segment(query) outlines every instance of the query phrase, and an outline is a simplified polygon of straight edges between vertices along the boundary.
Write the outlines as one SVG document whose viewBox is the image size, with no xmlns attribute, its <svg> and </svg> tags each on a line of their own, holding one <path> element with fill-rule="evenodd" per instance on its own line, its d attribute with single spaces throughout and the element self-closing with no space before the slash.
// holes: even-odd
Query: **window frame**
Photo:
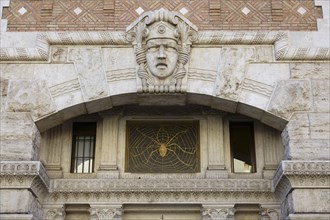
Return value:
<svg viewBox="0 0 330 220">
<path fill-rule="evenodd" d="M 97 126 L 97 122 L 73 122 L 72 125 L 72 133 L 71 138 L 72 136 L 71 149 L 71 150 L 70 173 L 75 174 L 90 174 L 95 172 L 95 162 L 96 152 L 95 154 L 96 148 Z M 79 157 L 76 153 L 76 149 L 77 147 L 76 143 L 77 137 L 86 137 L 88 136 L 93 137 L 93 149 L 91 154 L 91 146 L 89 146 L 89 153 L 90 153 L 88 157 L 85 157 L 85 144 L 84 142 L 83 151 L 83 157 Z M 87 159 L 89 160 L 88 165 L 89 163 L 89 166 L 88 172 L 84 172 L 84 163 L 83 165 L 82 172 L 78 172 L 77 169 L 77 162 L 78 158 L 83 160 Z M 84 126 L 82 127 L 87 126 L 83 129 L 79 129 L 75 130 L 75 125 L 80 125 Z M 86 129 L 86 128 L 89 123 L 94 128 L 90 128 Z"/>
<path fill-rule="evenodd" d="M 228 129 L 229 137 L 230 160 L 231 168 L 231 172 L 235 174 L 252 174 L 257 173 L 257 161 L 256 156 L 257 150 L 255 137 L 256 131 L 255 124 L 253 120 L 229 120 L 229 125 Z M 235 171 L 234 160 L 234 147 L 232 141 L 232 129 L 234 124 L 236 124 L 235 126 L 239 127 L 240 126 L 249 127 L 250 139 L 249 147 L 251 163 L 251 172 L 241 172 Z"/>
</svg>

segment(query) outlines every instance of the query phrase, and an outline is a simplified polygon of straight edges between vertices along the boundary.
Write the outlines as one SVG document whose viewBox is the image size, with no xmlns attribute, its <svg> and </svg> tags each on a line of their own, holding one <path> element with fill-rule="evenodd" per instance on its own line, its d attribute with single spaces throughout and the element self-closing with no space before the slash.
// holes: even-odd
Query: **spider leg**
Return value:
<svg viewBox="0 0 330 220">
<path fill-rule="evenodd" d="M 159 144 L 159 140 L 158 142 L 157 140 L 152 138 L 152 137 L 147 135 L 142 132 L 137 128 L 136 131 L 146 138 L 150 140 L 156 144 Z"/>
<path fill-rule="evenodd" d="M 154 147 L 158 147 L 155 145 L 151 145 L 149 146 L 141 152 L 137 154 L 133 154 L 131 151 L 130 154 L 134 157 L 136 157 L 141 155 L 145 153 L 145 151 L 146 151 L 150 148 Z"/>
<path fill-rule="evenodd" d="M 187 129 L 183 131 L 179 132 L 172 137 L 166 144 L 168 145 L 169 143 L 173 141 L 177 138 L 181 136 L 183 134 L 187 133 L 189 129 L 190 128 Z"/>
<path fill-rule="evenodd" d="M 147 159 L 148 160 L 144 160 L 143 163 L 146 164 L 148 163 L 152 155 L 157 151 L 159 150 L 157 149 L 156 149 L 152 151 Z"/>
<path fill-rule="evenodd" d="M 195 150 L 192 151 L 194 152 L 190 152 L 183 149 L 182 147 L 175 143 L 170 143 L 172 144 L 167 145 L 167 147 L 174 146 L 178 147 L 181 151 L 187 154 L 193 155 L 194 153 L 195 155 Z"/>
<path fill-rule="evenodd" d="M 176 152 L 170 149 L 167 149 L 170 151 L 174 154 L 181 163 L 188 167 L 192 167 L 192 165 L 186 163 L 180 159 L 180 158 L 176 153 Z"/>
</svg>

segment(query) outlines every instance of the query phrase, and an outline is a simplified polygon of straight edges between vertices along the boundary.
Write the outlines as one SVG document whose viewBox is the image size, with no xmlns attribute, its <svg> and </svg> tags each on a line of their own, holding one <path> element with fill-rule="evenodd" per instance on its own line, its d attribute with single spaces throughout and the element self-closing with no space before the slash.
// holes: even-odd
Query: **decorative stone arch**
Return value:
<svg viewBox="0 0 330 220">
<path fill-rule="evenodd" d="M 110 109 L 116 106 L 128 105 L 155 106 L 170 106 L 177 105 L 179 106 L 192 104 L 195 105 L 200 105 L 231 113 L 236 113 L 250 117 L 260 121 L 269 126 L 281 130 L 285 127 L 287 121 L 279 116 L 263 110 L 257 107 L 212 96 L 205 94 L 188 93 L 184 94 L 170 95 L 157 94 L 151 95 L 142 95 L 138 93 L 128 93 L 124 94 L 120 94 L 87 102 L 83 102 L 67 108 L 61 109 L 42 118 L 35 120 L 35 122 L 40 132 L 44 131 L 50 128 L 60 124 L 68 120 L 82 115 L 94 113 Z M 30 114 L 34 115 L 33 110 Z"/>
</svg>

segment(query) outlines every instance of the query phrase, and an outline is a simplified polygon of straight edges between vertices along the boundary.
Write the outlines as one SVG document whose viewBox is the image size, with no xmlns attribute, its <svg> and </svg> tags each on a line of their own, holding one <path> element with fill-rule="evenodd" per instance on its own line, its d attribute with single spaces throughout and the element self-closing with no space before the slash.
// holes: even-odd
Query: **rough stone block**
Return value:
<svg viewBox="0 0 330 220">
<path fill-rule="evenodd" d="M 307 111 L 311 110 L 312 101 L 311 92 L 311 88 L 310 81 L 302 80 L 292 80 L 288 81 L 280 81 L 277 85 L 270 102 L 268 109 L 268 111 L 276 115 L 284 118 L 289 119 L 294 112 L 299 111 Z"/>
<path fill-rule="evenodd" d="M 291 63 L 290 66 L 291 74 L 291 78 L 296 79 L 325 79 L 330 79 L 330 68 L 329 64 L 325 63 Z"/>
<path fill-rule="evenodd" d="M 317 213 L 322 214 L 320 213 L 328 214 L 330 211 L 330 205 L 325 204 L 329 204 L 330 194 L 330 193 L 329 189 L 294 189 L 292 193 L 294 214 L 295 213 Z"/>
<path fill-rule="evenodd" d="M 31 112 L 31 116 L 35 119 L 48 115 L 56 110 L 51 98 L 50 94 L 45 81 L 32 79 L 28 80 L 11 80 L 9 90 L 8 92 L 7 111 L 18 112 Z"/>
<path fill-rule="evenodd" d="M 1 196 L 0 197 L 0 207 L 1 213 L 14 213 L 12 214 L 19 213 L 26 213 L 30 211 L 29 208 L 29 197 L 33 195 L 28 190 L 24 189 L 13 189 L 9 190 L 5 189 L 1 189 L 0 192 Z"/>
<path fill-rule="evenodd" d="M 288 148 L 286 145 L 286 147 L 289 152 L 287 157 L 291 159 L 300 160 L 328 160 L 330 159 L 329 148 L 330 144 L 330 140 L 305 140 L 301 139 L 303 140 L 290 140 Z"/>
<path fill-rule="evenodd" d="M 289 137 L 290 140 L 294 140 L 309 139 L 310 137 L 310 128 L 308 114 L 306 113 L 295 113 L 291 118 L 288 124 L 287 125 L 287 129 Z"/>
<path fill-rule="evenodd" d="M 313 108 L 315 112 L 329 112 L 330 110 L 330 85 L 330 81 L 328 80 L 313 80 L 312 83 L 313 104 Z M 329 75 L 330 72 L 328 72 L 329 76 L 330 74 Z"/>
<path fill-rule="evenodd" d="M 314 139 L 324 139 L 329 140 L 330 138 L 330 114 L 328 113 L 309 113 L 310 126 L 311 134 L 311 138 Z"/>
</svg>

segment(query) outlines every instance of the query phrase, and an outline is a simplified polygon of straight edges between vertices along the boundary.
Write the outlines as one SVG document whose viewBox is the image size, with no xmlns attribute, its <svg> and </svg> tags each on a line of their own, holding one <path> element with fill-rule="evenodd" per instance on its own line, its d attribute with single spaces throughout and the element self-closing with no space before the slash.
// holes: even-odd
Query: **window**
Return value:
<svg viewBox="0 0 330 220">
<path fill-rule="evenodd" d="M 192 173 L 199 172 L 200 168 L 199 157 L 199 121 L 194 121 L 127 121 L 126 164 L 126 171 L 136 173 Z"/>
<path fill-rule="evenodd" d="M 90 173 L 94 172 L 95 147 L 96 131 L 96 123 L 92 122 L 86 123 L 74 123 L 73 126 L 72 150 L 71 167 L 71 173 Z"/>
<path fill-rule="evenodd" d="M 256 173 L 255 151 L 254 134 L 254 129 L 253 122 L 230 122 L 230 145 L 231 149 L 232 169 L 234 173 Z"/>
</svg>

